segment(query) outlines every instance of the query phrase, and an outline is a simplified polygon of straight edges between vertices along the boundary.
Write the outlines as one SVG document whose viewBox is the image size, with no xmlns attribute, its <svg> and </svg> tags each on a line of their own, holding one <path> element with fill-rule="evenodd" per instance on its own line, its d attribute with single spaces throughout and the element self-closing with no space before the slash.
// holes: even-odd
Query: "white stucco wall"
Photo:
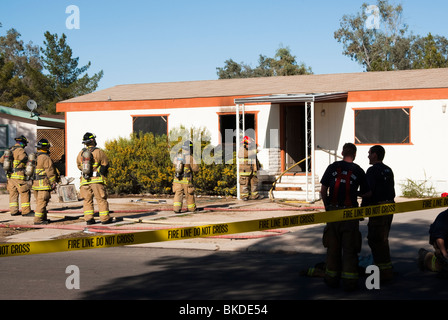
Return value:
<svg viewBox="0 0 448 320">
<path fill-rule="evenodd" d="M 80 176 L 79 171 L 76 165 L 76 156 L 83 147 L 82 141 L 83 135 L 87 132 L 93 132 L 97 137 L 98 147 L 103 148 L 106 141 L 116 139 L 120 137 L 128 137 L 132 132 L 132 116 L 141 115 L 158 115 L 163 114 L 168 115 L 168 130 L 182 126 L 188 128 L 192 127 L 199 128 L 203 127 L 207 128 L 211 135 L 211 145 L 218 145 L 220 142 L 219 131 L 219 113 L 235 113 L 235 106 L 229 106 L 227 107 L 187 108 L 131 110 L 119 111 L 101 111 L 67 112 L 66 119 L 66 142 L 67 176 L 77 178 Z M 271 135 L 266 129 L 268 125 L 278 128 L 279 126 L 278 110 L 271 111 L 271 105 L 258 105 L 256 106 L 245 106 L 245 112 L 257 112 L 257 130 L 259 149 L 259 160 L 262 164 L 265 170 L 269 170 L 270 166 L 270 161 L 275 165 L 270 156 L 278 153 L 279 138 L 276 131 Z M 271 141 L 276 153 L 269 152 L 270 148 L 265 145 Z M 78 179 L 75 179 L 75 184 L 79 187 Z"/>
<path fill-rule="evenodd" d="M 448 168 L 446 162 L 448 152 L 445 148 L 446 140 L 448 136 L 448 112 L 442 113 L 442 105 L 448 105 L 448 100 L 427 100 L 423 101 L 393 101 L 320 104 L 316 104 L 316 145 L 335 151 L 340 155 L 344 142 L 354 142 L 354 109 L 363 108 L 406 107 L 412 107 L 410 118 L 411 144 L 399 145 L 384 145 L 386 152 L 384 162 L 391 167 L 395 174 L 396 188 L 397 194 L 401 194 L 401 185 L 408 179 L 415 181 L 429 180 L 427 186 L 433 185 L 439 193 L 448 192 Z M 357 157 L 355 161 L 365 170 L 369 168 L 368 151 L 371 145 L 358 145 Z M 318 150 L 316 155 L 317 163 L 317 173 L 321 177 L 327 165 L 335 159 Z M 326 110 L 326 116 L 321 118 L 321 104 Z M 342 126 L 338 128 L 341 122 L 341 118 L 343 118 Z"/>
<path fill-rule="evenodd" d="M 411 144 L 403 145 L 385 145 L 386 155 L 384 162 L 392 168 L 395 174 L 397 194 L 401 194 L 401 186 L 408 178 L 417 181 L 429 179 L 428 185 L 433 185 L 438 192 L 448 192 L 448 171 L 446 160 L 448 153 L 445 149 L 446 138 L 448 137 L 448 112 L 442 113 L 442 105 L 448 104 L 448 100 L 429 100 L 425 101 L 394 101 L 351 103 L 339 102 L 315 103 L 315 145 L 340 155 L 344 142 L 354 142 L 354 108 L 411 107 Z M 79 177 L 79 172 L 76 166 L 76 156 L 83 146 L 82 138 L 85 132 L 92 132 L 96 134 L 99 147 L 104 147 L 105 142 L 120 137 L 128 137 L 132 131 L 132 115 L 168 115 L 168 131 L 181 125 L 187 127 L 206 127 L 211 134 L 211 145 L 219 145 L 219 113 L 235 112 L 235 106 L 221 107 L 181 108 L 145 110 L 107 111 L 68 112 L 66 117 L 67 161 L 68 176 Z M 255 105 L 245 107 L 245 112 L 257 112 L 257 136 L 259 148 L 258 158 L 263 167 L 264 174 L 272 174 L 279 171 L 280 161 L 280 133 L 280 105 Z M 316 153 L 316 172 L 320 180 L 328 165 L 337 159 L 318 149 Z M 367 155 L 370 145 L 359 145 L 356 162 L 366 171 L 369 166 Z M 321 116 L 324 109 L 325 115 Z"/>
</svg>

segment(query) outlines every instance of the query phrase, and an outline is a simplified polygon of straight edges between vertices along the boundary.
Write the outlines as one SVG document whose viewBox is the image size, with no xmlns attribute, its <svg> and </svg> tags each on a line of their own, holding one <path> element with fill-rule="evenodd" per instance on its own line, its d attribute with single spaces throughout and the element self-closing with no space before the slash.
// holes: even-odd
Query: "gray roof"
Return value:
<svg viewBox="0 0 448 320">
<path fill-rule="evenodd" d="M 92 102 L 103 101 L 130 101 L 175 99 L 190 98 L 243 96 L 258 95 L 293 94 L 326 93 L 380 90 L 439 88 L 448 88 L 448 67 L 438 69 L 430 69 L 395 71 L 310 75 L 234 79 L 176 82 L 119 85 L 64 101 L 62 103 Z"/>
</svg>

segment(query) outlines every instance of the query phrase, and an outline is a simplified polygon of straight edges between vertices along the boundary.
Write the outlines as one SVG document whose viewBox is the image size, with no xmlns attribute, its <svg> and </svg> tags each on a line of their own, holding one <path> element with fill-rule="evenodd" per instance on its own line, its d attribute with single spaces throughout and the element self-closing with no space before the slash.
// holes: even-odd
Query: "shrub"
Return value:
<svg viewBox="0 0 448 320">
<path fill-rule="evenodd" d="M 414 181 L 408 178 L 407 179 L 406 183 L 401 184 L 402 189 L 402 193 L 404 197 L 415 198 L 420 198 L 433 197 L 437 196 L 437 193 L 435 189 L 432 184 L 428 186 L 427 183 L 428 183 L 428 179 L 426 179 L 426 175 L 425 174 L 425 179 L 422 181 Z"/>
<path fill-rule="evenodd" d="M 206 164 L 202 162 L 198 173 L 196 173 L 194 183 L 197 193 L 203 194 L 216 195 L 223 195 L 227 196 L 232 195 L 236 195 L 236 166 L 233 161 L 233 164 Z"/>
<path fill-rule="evenodd" d="M 133 133 L 129 139 L 119 138 L 118 140 L 108 141 L 104 147 L 110 162 L 110 167 L 107 182 L 107 188 L 110 192 L 118 194 L 119 193 L 135 194 L 144 193 L 161 193 L 163 194 L 171 192 L 171 184 L 174 171 L 169 155 L 168 145 L 166 136 L 155 136 L 149 133 L 138 135 Z"/>
</svg>

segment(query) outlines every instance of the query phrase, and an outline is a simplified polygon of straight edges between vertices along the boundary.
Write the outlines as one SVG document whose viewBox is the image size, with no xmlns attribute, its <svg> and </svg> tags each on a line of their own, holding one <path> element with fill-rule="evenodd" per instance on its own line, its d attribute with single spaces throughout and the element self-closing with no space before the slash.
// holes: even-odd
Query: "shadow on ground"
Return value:
<svg viewBox="0 0 448 320">
<path fill-rule="evenodd" d="M 365 285 L 366 275 L 360 278 L 360 289 L 353 293 L 346 293 L 339 289 L 331 289 L 326 287 L 321 278 L 312 278 L 300 276 L 298 272 L 325 260 L 324 254 L 302 252 L 296 253 L 232 252 L 210 252 L 196 256 L 165 255 L 144 263 L 153 271 L 136 275 L 117 278 L 92 290 L 83 292 L 82 299 L 146 299 L 211 300 L 223 299 L 238 300 L 286 300 L 309 299 L 367 299 L 371 300 L 392 299 L 448 299 L 448 280 L 439 280 L 434 273 L 420 271 L 417 267 L 416 258 L 419 247 L 427 243 L 427 221 L 416 219 L 408 223 L 395 223 L 392 230 L 391 241 L 394 267 L 398 275 L 391 284 L 382 284 L 379 290 L 368 290 Z M 297 233 L 297 241 L 305 240 L 319 247 L 322 225 Z M 281 241 L 282 237 L 264 239 L 263 241 Z M 360 226 L 365 237 L 365 222 Z M 368 247 L 364 244 L 363 252 L 368 254 Z M 148 250 L 152 249 L 129 248 L 129 250 Z"/>
</svg>

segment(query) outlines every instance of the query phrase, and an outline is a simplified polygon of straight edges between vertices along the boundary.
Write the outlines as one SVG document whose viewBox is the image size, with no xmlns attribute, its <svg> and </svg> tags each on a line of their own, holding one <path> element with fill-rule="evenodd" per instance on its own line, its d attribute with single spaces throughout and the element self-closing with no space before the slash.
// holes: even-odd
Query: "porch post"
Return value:
<svg viewBox="0 0 448 320">
<path fill-rule="evenodd" d="M 239 138 L 240 134 L 239 121 L 239 109 L 240 105 L 236 103 L 236 168 L 237 166 L 236 172 L 237 170 L 236 174 L 237 180 L 236 178 L 237 190 L 237 199 L 241 201 L 240 192 L 240 182 L 239 184 L 240 177 L 240 173 L 239 166 L 240 168 L 239 157 L 239 143 L 240 145 Z"/>
<path fill-rule="evenodd" d="M 311 122 L 311 173 L 311 177 L 312 181 L 311 185 L 312 189 L 312 202 L 316 201 L 315 193 L 316 195 L 315 188 L 316 188 L 315 183 L 315 174 L 316 170 L 315 165 L 315 109 L 314 96 L 312 102 L 310 102 Z"/>
<path fill-rule="evenodd" d="M 308 146 L 309 146 L 308 142 L 309 136 L 309 131 L 308 126 L 309 120 L 308 122 L 309 117 L 308 102 L 305 102 L 305 106 L 304 110 L 305 114 L 305 157 L 305 167 L 306 187 L 306 200 L 308 203 L 309 181 L 309 163 L 308 159 L 309 155 L 309 150 Z"/>
<path fill-rule="evenodd" d="M 310 157 L 310 161 L 306 160 L 306 202 L 316 201 L 315 192 L 316 185 L 315 184 L 315 132 L 314 125 L 315 117 L 314 110 L 315 112 L 314 100 L 313 96 L 313 101 L 305 102 L 305 148 L 306 158 Z M 312 195 L 310 199 L 309 195 L 310 190 Z M 311 165 L 311 171 L 309 166 L 309 162 Z M 311 186 L 310 183 L 309 178 L 311 178 Z"/>
</svg>

